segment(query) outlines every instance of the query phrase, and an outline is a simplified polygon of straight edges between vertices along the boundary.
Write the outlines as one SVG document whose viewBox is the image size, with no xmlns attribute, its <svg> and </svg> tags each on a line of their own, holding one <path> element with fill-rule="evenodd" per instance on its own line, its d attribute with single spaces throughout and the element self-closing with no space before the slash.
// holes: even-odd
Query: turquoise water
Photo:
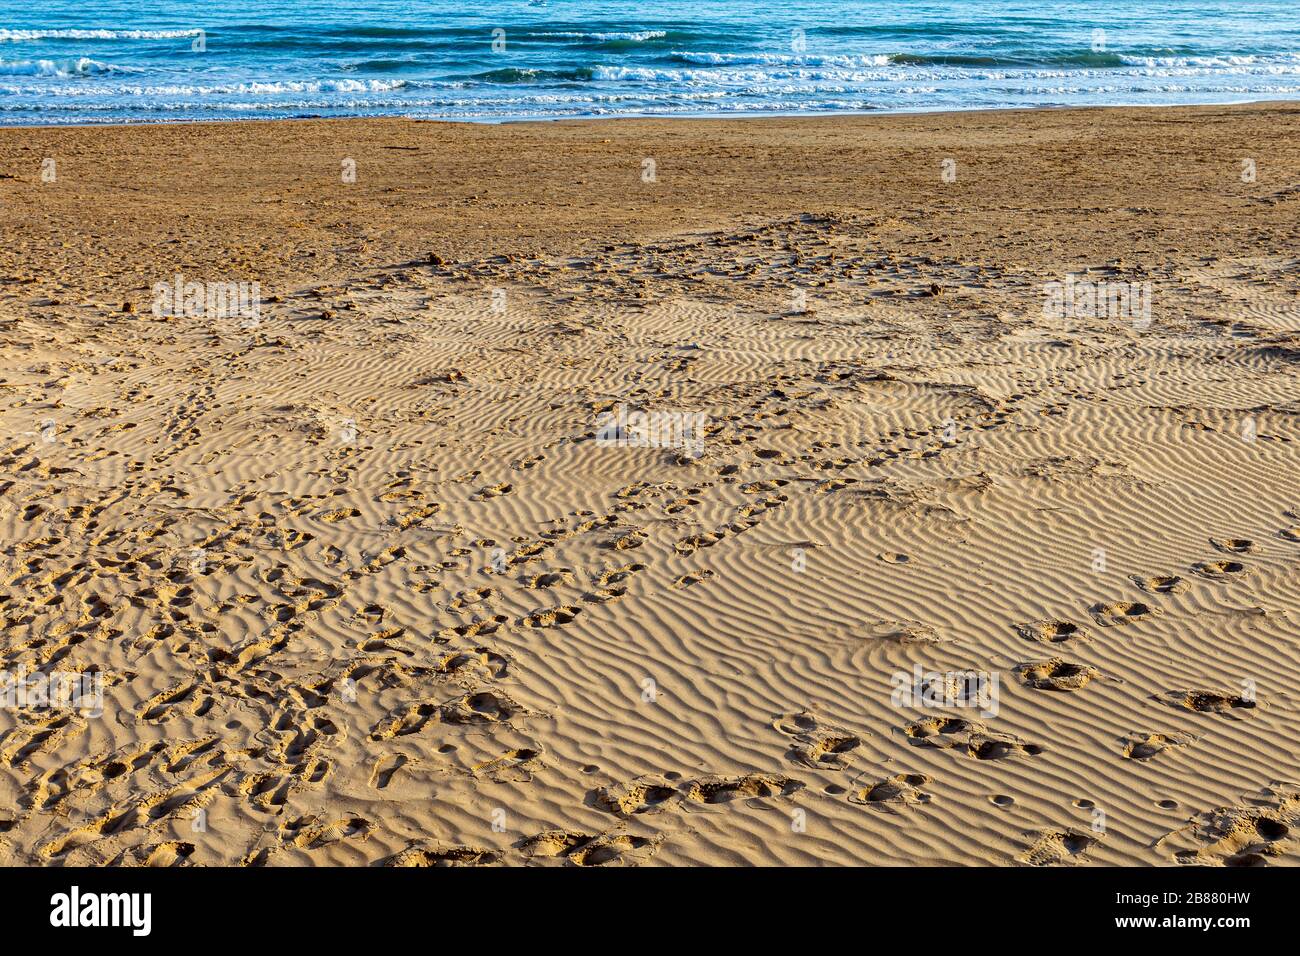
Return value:
<svg viewBox="0 0 1300 956">
<path fill-rule="evenodd" d="M 1300 0 L 1129 2 L 834 0 L 758 4 L 752 0 L 521 0 L 477 3 L 395 0 L 321 2 L 42 0 L 39 5 L 0 0 L 0 125 L 368 115 L 485 120 L 626 115 L 805 113 L 1113 104 L 1211 103 L 1300 98 Z"/>
</svg>

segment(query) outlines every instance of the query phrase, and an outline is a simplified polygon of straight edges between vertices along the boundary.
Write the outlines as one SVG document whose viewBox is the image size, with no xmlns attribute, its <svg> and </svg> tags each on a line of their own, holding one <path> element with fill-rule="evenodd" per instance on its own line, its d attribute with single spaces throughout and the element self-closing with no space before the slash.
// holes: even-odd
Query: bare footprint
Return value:
<svg viewBox="0 0 1300 956">
<path fill-rule="evenodd" d="M 1256 551 L 1255 543 L 1249 539 L 1235 538 L 1225 538 L 1221 539 L 1211 537 L 1210 541 L 1214 548 L 1222 552 L 1238 554 L 1252 553 Z"/>
<path fill-rule="evenodd" d="M 1016 625 L 1016 629 L 1020 636 L 1026 640 L 1045 643 L 1065 643 L 1074 641 L 1085 642 L 1091 639 L 1086 630 L 1071 622 L 1053 619 L 1047 619 Z"/>
<path fill-rule="evenodd" d="M 923 622 L 902 620 L 877 620 L 866 625 L 865 636 L 871 639 L 901 644 L 926 643 L 936 643 L 940 641 L 938 633 L 934 627 Z"/>
<path fill-rule="evenodd" d="M 559 585 L 572 583 L 573 577 L 572 569 L 562 568 L 555 571 L 541 573 L 525 577 L 520 579 L 524 586 L 531 589 L 542 589 L 555 587 Z"/>
<path fill-rule="evenodd" d="M 1234 806 L 1222 807 L 1200 814 L 1184 826 L 1166 835 L 1158 842 L 1190 836 L 1199 846 L 1172 854 L 1177 863 L 1199 866 L 1216 865 L 1228 867 L 1261 867 L 1270 865 L 1270 860 L 1293 858 L 1297 848 L 1297 834 L 1300 830 L 1300 790 L 1295 784 L 1276 781 Z"/>
<path fill-rule="evenodd" d="M 430 845 L 417 844 L 383 861 L 386 867 L 436 867 L 493 865 L 500 862 L 500 855 L 497 851 L 464 845 Z"/>
<path fill-rule="evenodd" d="M 514 491 L 513 485 L 507 482 L 503 482 L 492 486 L 487 486 L 480 489 L 471 496 L 471 500 L 477 501 L 481 501 L 503 496 L 510 494 Z"/>
<path fill-rule="evenodd" d="M 1193 566 L 1195 571 L 1204 577 L 1212 579 L 1222 579 L 1242 574 L 1247 571 L 1247 567 L 1240 562 L 1227 560 L 1200 562 Z"/>
<path fill-rule="evenodd" d="M 707 804 L 723 804 L 736 799 L 778 796 L 787 796 L 803 787 L 801 782 L 785 776 L 756 773 L 738 777 L 712 775 L 692 780 L 683 787 L 684 798 L 693 802 Z"/>
<path fill-rule="evenodd" d="M 929 803 L 933 797 L 929 795 L 918 788 L 929 782 L 930 778 L 924 774 L 900 773 L 855 790 L 848 798 L 849 802 L 860 804 L 883 810 L 895 810 L 901 806 Z"/>
<path fill-rule="evenodd" d="M 1175 691 L 1171 690 L 1162 695 L 1157 695 L 1153 698 L 1175 708 L 1196 713 L 1218 714 L 1233 717 L 1241 716 L 1236 712 L 1254 710 L 1257 706 L 1257 702 L 1239 695 L 1227 694 L 1215 691 L 1198 690 L 1188 691 Z"/>
<path fill-rule="evenodd" d="M 662 775 L 652 774 L 638 777 L 624 784 L 616 784 L 594 789 L 588 796 L 589 803 L 596 807 L 621 816 L 630 816 L 664 808 L 680 799 L 674 782 Z"/>
<path fill-rule="evenodd" d="M 808 710 L 775 718 L 772 725 L 780 732 L 794 738 L 788 756 L 797 762 L 813 768 L 828 767 L 842 769 L 847 766 L 847 755 L 861 744 L 861 738 L 857 735 L 825 722 Z"/>
<path fill-rule="evenodd" d="M 658 847 L 659 839 L 635 836 L 621 833 L 603 833 L 595 835 L 559 830 L 548 830 L 525 839 L 519 845 L 529 860 L 555 859 L 576 866 L 638 865 L 651 857 Z"/>
<path fill-rule="evenodd" d="M 1088 609 L 1096 622 L 1102 626 L 1110 626 L 1138 622 L 1162 612 L 1144 603 L 1138 602 L 1125 602 L 1103 603 L 1098 602 Z"/>
<path fill-rule="evenodd" d="M 1181 747 L 1193 742 L 1194 738 L 1187 735 L 1179 734 L 1145 733 L 1147 734 L 1134 734 L 1122 739 L 1124 746 L 1122 754 L 1126 759 L 1145 760 L 1152 758 L 1172 747 Z"/>
<path fill-rule="evenodd" d="M 1027 686 L 1039 689 L 1066 692 L 1074 691 L 1084 688 L 1097 674 L 1096 670 L 1084 664 L 1068 662 L 1058 657 L 1048 660 L 1022 663 L 1015 668 L 1016 676 Z"/>
<path fill-rule="evenodd" d="M 988 733 L 980 722 L 952 717 L 930 717 L 917 721 L 903 729 L 910 745 L 953 750 L 979 760 L 996 760 L 1016 756 L 1035 756 L 1043 753 L 1043 748 L 1039 745 L 1026 742 L 1012 735 Z"/>
<path fill-rule="evenodd" d="M 572 622 L 582 611 L 582 607 L 570 605 L 535 611 L 520 619 L 520 624 L 530 628 L 549 628 L 563 625 Z"/>
<path fill-rule="evenodd" d="M 369 785 L 375 789 L 384 789 L 388 787 L 397 771 L 408 763 L 408 758 L 401 754 L 383 755 L 377 760 L 370 776 Z"/>
<path fill-rule="evenodd" d="M 1180 577 L 1175 575 L 1159 575 L 1147 577 L 1135 576 L 1132 579 L 1137 586 L 1150 593 L 1159 593 L 1163 594 L 1180 593 L 1186 590 L 1189 584 Z"/>
<path fill-rule="evenodd" d="M 672 582 L 672 586 L 677 589 L 683 589 L 699 583 L 714 576 L 714 572 L 708 569 L 704 569 L 697 572 L 689 573 L 681 575 Z"/>
</svg>

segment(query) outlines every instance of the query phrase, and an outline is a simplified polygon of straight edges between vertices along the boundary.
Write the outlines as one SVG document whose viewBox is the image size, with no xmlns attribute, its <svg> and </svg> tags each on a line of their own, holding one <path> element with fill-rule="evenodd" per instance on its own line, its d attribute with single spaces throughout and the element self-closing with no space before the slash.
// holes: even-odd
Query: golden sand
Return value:
<svg viewBox="0 0 1300 956">
<path fill-rule="evenodd" d="M 626 121 L 476 126 L 387 120 L 0 131 L 0 664 L 6 674 L 98 674 L 103 714 L 31 704 L 0 707 L 0 863 L 238 864 L 1242 864 L 1296 862 L 1299 590 L 1300 106 L 1255 106 L 732 121 Z M 257 314 L 187 315 L 186 283 L 258 295 Z"/>
</svg>

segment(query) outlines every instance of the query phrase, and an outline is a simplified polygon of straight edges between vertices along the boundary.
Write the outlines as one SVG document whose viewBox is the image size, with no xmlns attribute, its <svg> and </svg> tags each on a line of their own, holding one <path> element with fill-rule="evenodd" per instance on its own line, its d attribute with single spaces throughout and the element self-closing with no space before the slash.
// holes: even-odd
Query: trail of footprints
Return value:
<svg viewBox="0 0 1300 956">
<path fill-rule="evenodd" d="M 440 532 L 450 506 L 434 488 L 463 488 L 466 503 L 487 508 L 517 499 L 531 470 L 547 466 L 545 451 L 516 456 L 505 474 L 462 473 L 438 486 L 436 474 L 393 468 L 373 501 L 386 514 L 376 547 L 349 551 L 346 536 L 367 514 L 348 489 L 370 447 L 330 448 L 327 430 L 313 424 L 306 441 L 323 453 L 316 476 L 338 482 L 330 492 L 275 498 L 253 480 L 203 520 L 196 541 L 178 537 L 165 509 L 129 521 L 130 531 L 103 532 L 105 505 L 55 505 L 35 492 L 22 502 L 21 520 L 40 532 L 6 550 L 0 598 L 5 664 L 48 667 L 127 638 L 135 653 L 170 652 L 187 675 L 137 702 L 134 719 L 164 739 L 73 759 L 33 776 L 8 827 L 41 826 L 40 860 L 190 866 L 202 841 L 166 839 L 169 824 L 220 799 L 239 800 L 275 825 L 239 862 L 264 866 L 344 844 L 365 847 L 378 827 L 361 812 L 301 812 L 294 798 L 318 790 L 335 770 L 331 751 L 351 732 L 379 745 L 365 785 L 379 794 L 396 790 L 448 728 L 505 729 L 537 717 L 498 685 L 512 664 L 495 646 L 506 633 L 559 631 L 633 595 L 665 546 L 678 556 L 706 559 L 711 548 L 753 529 L 797 495 L 857 495 L 922 510 L 930 506 L 904 486 L 871 477 L 895 463 L 942 460 L 959 446 L 949 426 L 902 427 L 845 441 L 818 441 L 795 453 L 766 446 L 762 429 L 810 378 L 803 369 L 757 384 L 714 418 L 704 461 L 678 461 L 691 477 L 680 482 L 637 483 L 615 491 L 605 514 L 573 512 L 509 541 L 454 533 L 439 564 L 416 565 L 402 542 L 410 532 Z M 519 839 L 507 850 L 421 840 L 381 861 L 390 866 L 487 865 L 518 860 L 583 866 L 634 865 L 652 858 L 668 834 L 633 834 L 621 823 L 752 802 L 792 802 L 806 782 L 774 771 L 732 775 L 653 774 L 589 790 L 587 805 L 615 821 L 600 831 L 545 830 Z M 930 260 L 861 255 L 801 257 L 790 234 L 809 233 L 814 244 L 849 227 L 835 217 L 808 217 L 736 235 L 605 250 L 587 291 L 614 298 L 639 297 L 633 277 L 649 260 L 686 293 L 710 273 L 783 292 L 796 277 L 902 286 Z M 1087 694 L 1104 675 L 1071 657 L 1116 628 L 1141 625 L 1164 611 L 1159 603 L 1198 583 L 1213 586 L 1247 577 L 1256 542 L 1230 537 L 1210 540 L 1214 553 L 1190 566 L 1134 578 L 1135 600 L 1099 600 L 1084 609 L 1096 629 L 1065 618 L 1026 622 L 1016 632 L 1045 652 L 1014 667 L 1014 676 L 1031 691 Z M 825 793 L 864 808 L 900 813 L 932 804 L 929 774 L 859 767 L 865 737 L 803 711 L 774 718 L 773 729 L 795 771 L 838 776 Z M 168 474 L 201 444 L 205 419 L 222 411 L 217 388 L 203 383 L 176 395 L 147 454 L 128 467 L 128 495 L 176 502 L 188 496 Z M 1205 846 L 1177 858 L 1257 864 L 1289 848 L 1297 805 L 1293 791 L 1279 791 L 1265 808 L 1230 808 L 1199 825 Z M 943 751 L 956 760 L 1011 761 L 1037 758 L 1045 747 L 963 717 L 924 717 L 890 729 L 907 747 Z M 16 770 L 46 763 L 82 744 L 85 718 L 21 714 L 0 740 L 0 763 Z M 998 400 L 967 392 L 955 435 L 1013 427 L 1026 417 L 1060 415 L 1069 405 L 1030 387 Z M 460 584 L 434 608 L 431 629 L 385 623 L 389 610 L 356 599 L 369 577 L 406 573 L 413 595 L 443 594 L 449 575 Z M 826 403 L 849 400 L 863 389 L 925 386 L 844 362 L 818 362 L 811 381 Z M 341 625 L 359 633 L 351 657 L 310 673 L 281 668 L 318 627 Z M 1096 836 L 1068 829 L 1028 833 L 1020 862 L 1043 865 L 1085 860 Z M 1216 689 L 1172 689 L 1155 701 L 1171 710 L 1239 720 L 1257 703 Z M 489 780 L 531 774 L 544 763 L 540 747 L 504 746 L 464 770 Z M 76 473 L 12 448 L 2 461 L 19 479 L 0 483 L 0 496 L 17 496 L 31 478 L 56 485 Z M 1154 760 L 1196 743 L 1192 735 L 1144 730 L 1119 743 L 1123 760 Z M 393 704 L 371 727 L 350 727 L 337 701 L 360 688 L 390 694 Z M 256 607 L 263 627 L 229 648 L 208 641 L 216 615 Z M 213 576 L 252 569 L 261 593 L 214 599 Z M 717 490 L 734 487 L 746 499 L 723 519 L 701 524 L 694 517 Z M 475 279 L 507 280 L 540 264 L 485 262 L 464 267 Z M 126 636 L 112 622 L 128 605 L 148 611 L 149 628 Z M 705 566 L 675 577 L 673 589 L 705 589 L 718 572 Z M 240 713 L 264 731 L 243 741 L 224 724 Z M 432 388 L 464 386 L 466 374 L 453 369 L 420 384 Z M 1287 512 L 1278 540 L 1300 543 L 1300 514 Z M 566 544 L 590 547 L 601 558 L 581 564 L 562 551 Z M 189 545 L 204 551 L 206 567 L 195 571 L 179 559 Z M 306 574 L 299 559 L 320 555 L 334 574 Z M 652 533 L 663 517 L 681 524 L 667 542 Z M 1070 463 L 1044 462 L 1034 466 L 1051 475 Z M 906 565 L 907 554 L 885 552 L 881 561 Z M 676 372 L 689 373 L 692 357 L 677 356 Z M 59 553 L 61 537 L 84 544 Z M 128 668 L 111 677 L 130 685 Z M 109 451 L 87 451 L 84 464 Z"/>
<path fill-rule="evenodd" d="M 1265 791 L 1266 809 L 1235 807 L 1203 814 L 1192 827 L 1202 846 L 1176 852 L 1175 862 L 1203 865 L 1266 866 L 1268 859 L 1294 849 L 1290 834 L 1300 812 L 1295 787 L 1277 784 Z M 1100 838 L 1099 834 L 1071 829 L 1026 834 L 1028 845 L 1015 859 L 1033 867 L 1086 861 L 1087 852 Z M 1259 705 L 1255 699 L 1216 689 L 1174 689 L 1152 696 L 1153 702 L 1180 711 L 1240 720 Z M 1030 688 L 1058 691 L 1079 691 L 1098 675 L 1094 668 L 1057 657 L 1049 660 L 1024 662 L 1013 669 L 1016 676 Z M 1195 744 L 1198 737 L 1187 732 L 1143 732 L 1119 740 L 1121 758 L 1145 762 Z M 1071 621 L 1051 619 L 1028 622 L 1017 626 L 1019 636 L 1026 641 L 1061 646 L 1085 645 L 1094 639 L 1089 630 Z M 1141 621 L 1162 613 L 1161 609 L 1140 601 L 1097 602 L 1087 609 L 1098 626 L 1109 627 Z M 1248 564 L 1234 559 L 1207 559 L 1193 563 L 1187 571 L 1208 581 L 1220 581 L 1250 573 Z M 1132 577 L 1133 585 L 1154 596 L 1184 593 L 1191 584 L 1177 573 Z M 913 725 L 931 737 L 949 731 L 958 746 L 971 751 L 968 739 L 978 734 L 978 725 L 966 721 Z M 1259 550 L 1250 538 L 1209 538 L 1212 548 L 1228 555 L 1251 555 Z M 1277 533 L 1283 539 L 1300 541 L 1300 534 Z M 1167 835 L 1166 840 L 1188 830 L 1184 828 Z"/>
</svg>

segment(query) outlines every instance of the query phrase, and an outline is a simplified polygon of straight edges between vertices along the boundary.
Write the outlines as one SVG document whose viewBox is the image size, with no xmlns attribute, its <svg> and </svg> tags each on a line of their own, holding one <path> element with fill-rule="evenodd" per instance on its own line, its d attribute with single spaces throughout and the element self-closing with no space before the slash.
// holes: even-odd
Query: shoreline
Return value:
<svg viewBox="0 0 1300 956">
<path fill-rule="evenodd" d="M 930 109 L 802 112 L 788 111 L 741 113 L 622 114 L 615 116 L 589 116 L 459 119 L 388 114 L 333 116 L 302 116 L 257 118 L 199 119 L 57 124 L 0 124 L 0 130 L 116 129 L 120 128 L 292 123 L 305 122 L 359 122 L 388 120 L 456 126 L 489 126 L 544 125 L 563 123 L 600 123 L 626 120 L 671 122 L 677 120 L 719 122 L 739 120 L 824 119 L 903 116 L 919 116 L 985 114 L 1009 114 L 1070 111 L 1163 110 L 1283 106 L 1300 105 L 1300 100 L 1247 99 L 1212 103 L 1076 104 L 957 108 L 937 107 Z"/>
</svg>

